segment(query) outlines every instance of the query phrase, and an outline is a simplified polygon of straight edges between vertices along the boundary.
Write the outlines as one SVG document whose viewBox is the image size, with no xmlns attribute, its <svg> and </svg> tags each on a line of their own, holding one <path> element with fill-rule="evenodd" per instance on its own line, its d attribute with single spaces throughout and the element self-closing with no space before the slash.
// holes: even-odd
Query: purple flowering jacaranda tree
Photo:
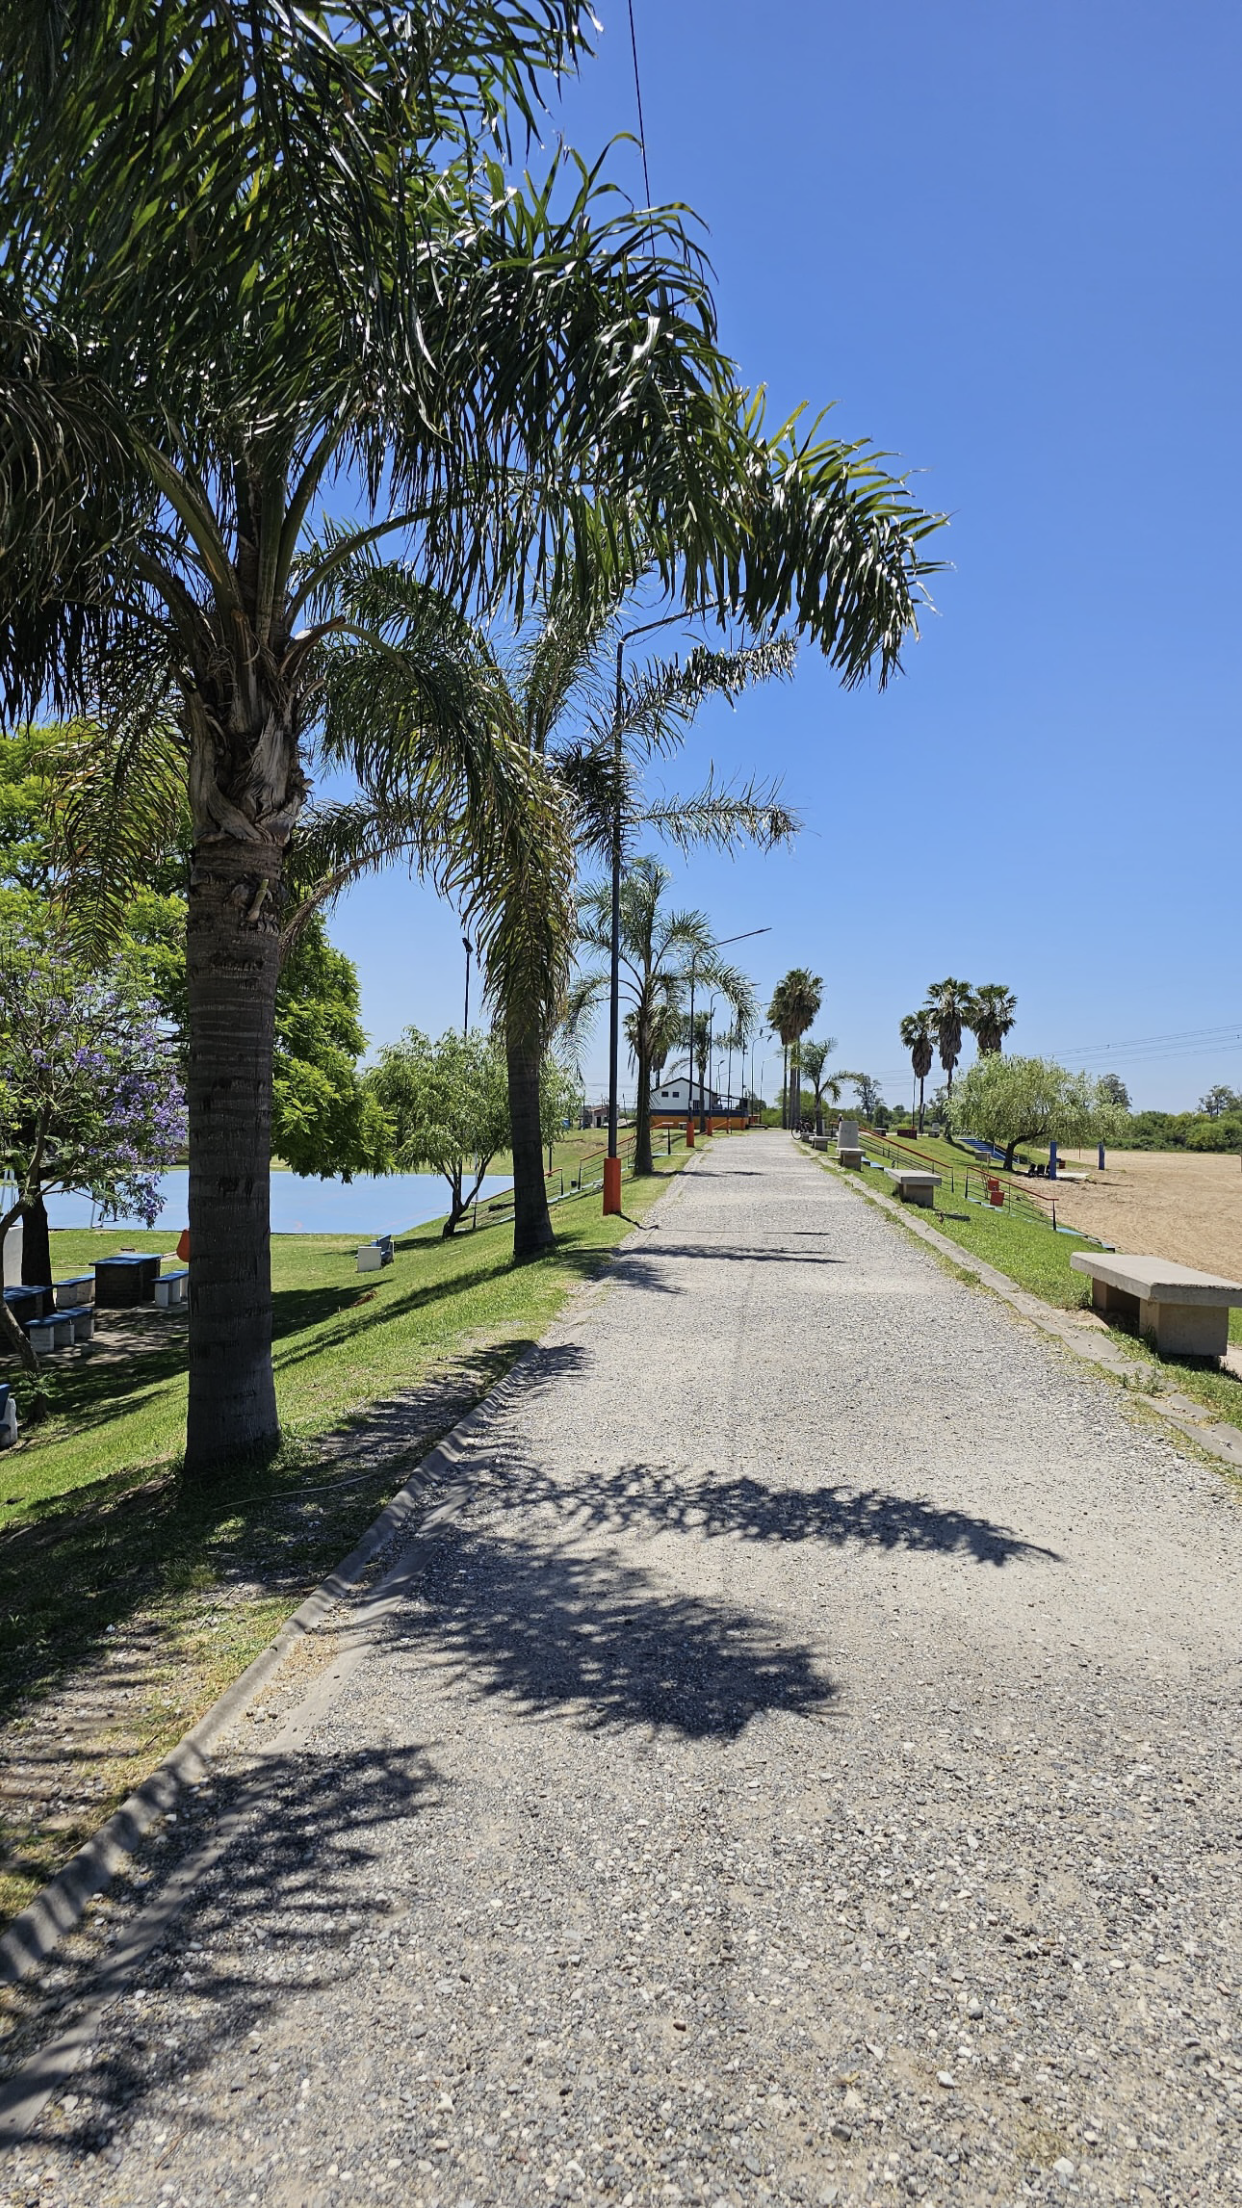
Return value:
<svg viewBox="0 0 1242 2208">
<path fill-rule="evenodd" d="M 5 1239 L 11 1227 L 48 1193 L 63 1189 L 87 1193 L 107 1213 L 135 1215 L 153 1223 L 161 1206 L 157 1177 L 183 1154 L 186 1134 L 184 1100 L 170 1043 L 161 1033 L 154 1007 L 115 974 L 85 972 L 67 944 L 55 936 L 0 926 L 0 1274 Z M 38 1359 L 5 1302 L 0 1302 L 3 1345 L 38 1379 Z M 29 1414 L 38 1417 L 41 1408 L 37 1395 Z"/>
</svg>

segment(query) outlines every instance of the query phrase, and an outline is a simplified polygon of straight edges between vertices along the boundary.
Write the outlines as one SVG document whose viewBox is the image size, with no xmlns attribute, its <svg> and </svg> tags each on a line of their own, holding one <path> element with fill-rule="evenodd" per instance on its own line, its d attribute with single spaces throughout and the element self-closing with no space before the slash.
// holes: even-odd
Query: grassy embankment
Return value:
<svg viewBox="0 0 1242 2208">
<path fill-rule="evenodd" d="M 966 1199 L 964 1191 L 968 1173 L 971 1195 L 982 1194 L 983 1169 L 948 1144 L 925 1136 L 914 1147 L 931 1158 L 946 1177 L 936 1195 L 936 1214 L 917 1214 L 972 1256 L 991 1265 L 1045 1302 L 1070 1310 L 1090 1307 L 1091 1293 L 1089 1279 L 1069 1269 L 1074 1250 L 1100 1247 L 1090 1236 L 1070 1234 L 1023 1209 L 998 1209 Z M 1136 1361 L 1136 1384 L 1153 1393 L 1171 1384 L 1230 1422 L 1242 1426 L 1242 1381 L 1236 1375 L 1185 1359 L 1160 1357 L 1139 1338 L 1117 1330 L 1119 1345 Z M 892 1186 L 881 1173 L 865 1167 L 862 1179 L 888 1194 Z M 1230 1341 L 1242 1343 L 1242 1309 L 1230 1312 Z M 1064 1210 L 1073 1219 L 1073 1184 L 1065 1184 Z M 874 1157 L 884 1153 L 873 1140 L 865 1148 Z M 1052 1184 L 1043 1183 L 1045 1192 L 1051 1196 Z"/>
<path fill-rule="evenodd" d="M 285 1441 L 272 1463 L 240 1469 L 206 1491 L 185 1491 L 176 1474 L 185 1411 L 185 1319 L 148 1309 L 137 1316 L 132 1351 L 121 1355 L 106 1343 L 48 1363 L 55 1415 L 0 1461 L 0 1739 L 11 1770 L 3 1800 L 0 1921 L 12 1916 L 265 1645 L 302 1598 L 349 1549 L 434 1440 L 544 1332 L 576 1282 L 596 1276 L 630 1227 L 626 1219 L 602 1217 L 598 1192 L 569 1199 L 554 1211 L 559 1246 L 546 1259 L 515 1269 L 508 1226 L 501 1224 L 443 1241 L 435 1224 L 400 1238 L 394 1266 L 363 1277 L 354 1272 L 355 1237 L 274 1237 L 275 1370 Z M 426 1396 L 364 1460 L 338 1444 L 326 1463 L 322 1436 L 356 1422 L 361 1441 L 375 1406 L 420 1389 Z M 64 1275 L 119 1244 L 168 1250 L 167 1234 L 57 1233 L 54 1269 Z M 626 1213 L 640 1219 L 687 1155 L 680 1149 L 649 1179 L 623 1183 Z"/>
</svg>

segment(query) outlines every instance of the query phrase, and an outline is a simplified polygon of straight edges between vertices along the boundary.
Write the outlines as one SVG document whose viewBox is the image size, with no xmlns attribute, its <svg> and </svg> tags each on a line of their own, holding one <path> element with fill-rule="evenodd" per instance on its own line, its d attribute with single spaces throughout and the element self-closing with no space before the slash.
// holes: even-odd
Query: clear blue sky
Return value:
<svg viewBox="0 0 1242 2208">
<path fill-rule="evenodd" d="M 941 974 L 1008 982 L 1020 999 L 1012 1047 L 1122 1071 L 1137 1105 L 1184 1109 L 1215 1079 L 1242 1088 L 1242 984 L 1238 976 L 1238 603 L 1241 572 L 1238 265 L 1242 11 L 1220 0 L 1174 9 L 1139 0 L 794 5 L 794 0 L 634 0 L 652 197 L 687 200 L 706 222 L 725 343 L 778 410 L 835 400 L 839 433 L 866 436 L 916 470 L 921 501 L 952 512 L 935 612 L 890 690 L 843 694 L 808 649 L 793 682 L 700 717 L 677 786 L 706 767 L 779 772 L 807 827 L 793 854 L 675 864 L 678 900 L 706 907 L 721 935 L 770 922 L 748 965 L 764 991 L 795 962 L 825 977 L 820 1031 L 838 1036 L 840 1062 L 882 1073 L 891 1100 L 905 1096 L 896 1024 Z M 463 957 L 456 918 L 400 875 L 352 892 L 331 930 L 358 963 L 373 1042 L 413 1021 L 436 1032 L 460 1014 Z M 636 121 L 625 4 L 604 0 L 600 56 L 563 102 L 565 133 L 587 153 Z M 616 169 L 642 197 L 637 150 L 623 149 Z M 604 1075 L 603 1032 L 584 1059 L 592 1088 Z"/>
</svg>

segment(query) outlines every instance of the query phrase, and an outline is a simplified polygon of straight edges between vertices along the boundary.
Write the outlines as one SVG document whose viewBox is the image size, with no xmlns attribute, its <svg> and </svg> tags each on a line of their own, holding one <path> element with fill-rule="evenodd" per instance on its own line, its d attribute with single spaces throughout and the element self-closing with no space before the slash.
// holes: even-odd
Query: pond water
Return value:
<svg viewBox="0 0 1242 2208">
<path fill-rule="evenodd" d="M 433 1174 L 397 1174 L 389 1176 L 356 1176 L 349 1184 L 340 1180 L 307 1178 L 283 1171 L 271 1175 L 271 1224 L 273 1233 L 341 1234 L 367 1239 L 384 1232 L 399 1233 L 443 1215 L 448 1209 L 447 1182 Z M 179 1234 L 187 1223 L 188 1171 L 182 1168 L 160 1176 L 163 1207 L 155 1223 L 157 1230 Z M 89 1197 L 58 1193 L 47 1198 L 51 1228 L 82 1228 L 99 1223 Z M 512 1186 L 508 1176 L 489 1175 L 482 1181 L 480 1204 Z M 130 1229 L 146 1225 L 140 1219 L 126 1218 L 104 1223 Z"/>
</svg>

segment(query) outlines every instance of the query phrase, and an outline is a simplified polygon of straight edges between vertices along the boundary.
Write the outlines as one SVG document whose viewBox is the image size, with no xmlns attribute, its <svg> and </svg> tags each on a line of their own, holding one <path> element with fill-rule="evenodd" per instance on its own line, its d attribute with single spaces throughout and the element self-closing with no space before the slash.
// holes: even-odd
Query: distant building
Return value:
<svg viewBox="0 0 1242 2208">
<path fill-rule="evenodd" d="M 740 1115 L 748 1109 L 745 1097 L 734 1097 L 703 1086 L 696 1079 L 691 1092 L 691 1084 L 685 1075 L 650 1090 L 650 1111 L 656 1115 L 687 1116 L 692 1112 L 716 1115 L 727 1114 Z"/>
</svg>

